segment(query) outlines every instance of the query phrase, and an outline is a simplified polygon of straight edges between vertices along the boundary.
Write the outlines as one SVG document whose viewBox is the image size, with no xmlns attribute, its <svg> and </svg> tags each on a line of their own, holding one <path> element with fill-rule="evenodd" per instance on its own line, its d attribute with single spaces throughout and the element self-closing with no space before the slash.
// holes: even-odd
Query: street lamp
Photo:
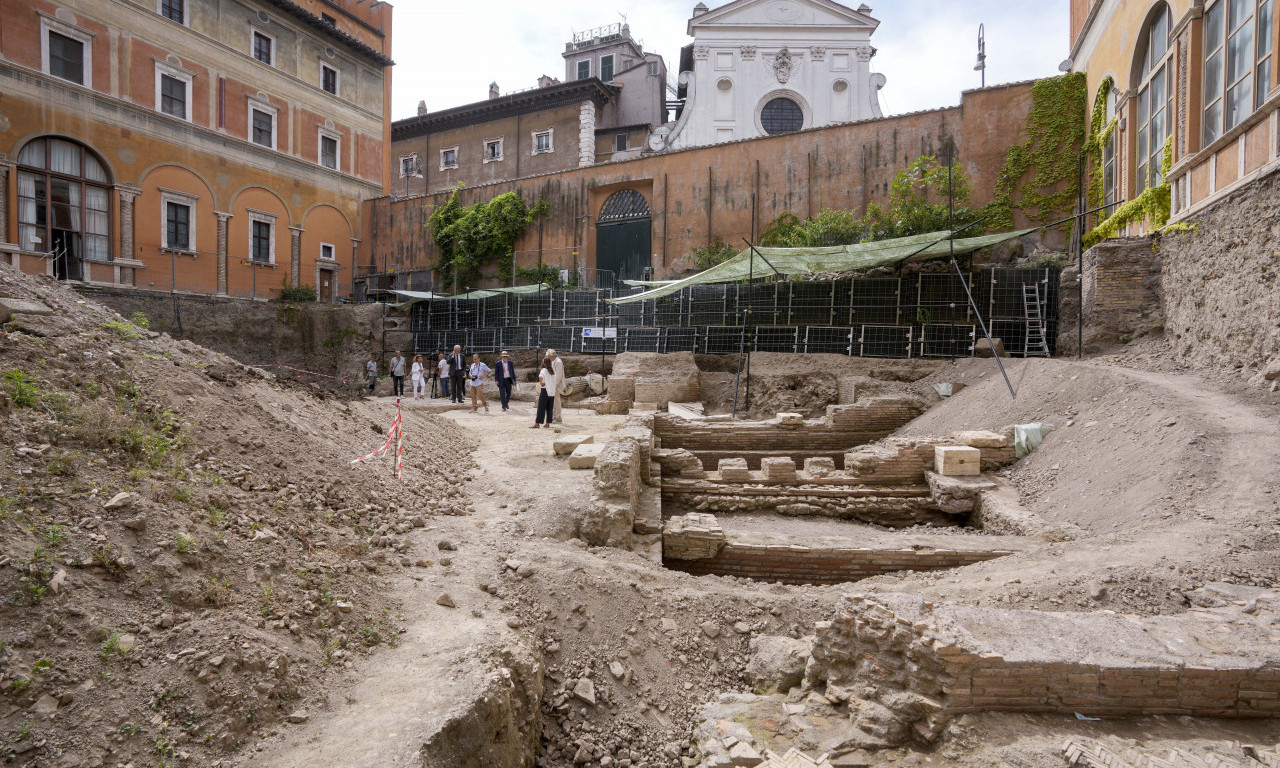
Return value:
<svg viewBox="0 0 1280 768">
<path fill-rule="evenodd" d="M 974 70 L 981 72 L 981 87 L 985 88 L 985 74 L 986 64 L 985 41 L 985 33 L 984 24 L 980 24 L 978 35 L 978 48 L 977 59 Z"/>
</svg>

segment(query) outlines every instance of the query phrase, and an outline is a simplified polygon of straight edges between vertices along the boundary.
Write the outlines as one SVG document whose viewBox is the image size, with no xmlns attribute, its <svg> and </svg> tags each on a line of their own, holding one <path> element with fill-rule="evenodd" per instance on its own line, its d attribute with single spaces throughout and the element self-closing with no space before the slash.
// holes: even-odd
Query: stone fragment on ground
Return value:
<svg viewBox="0 0 1280 768">
<path fill-rule="evenodd" d="M 595 467 L 596 461 L 604 449 L 605 445 L 589 443 L 580 445 L 573 450 L 569 457 L 569 469 L 591 469 Z"/>
<path fill-rule="evenodd" d="M 553 443 L 553 450 L 556 455 L 567 455 L 571 454 L 581 445 L 594 443 L 594 439 L 593 435 L 575 434 L 559 435 Z"/>
</svg>

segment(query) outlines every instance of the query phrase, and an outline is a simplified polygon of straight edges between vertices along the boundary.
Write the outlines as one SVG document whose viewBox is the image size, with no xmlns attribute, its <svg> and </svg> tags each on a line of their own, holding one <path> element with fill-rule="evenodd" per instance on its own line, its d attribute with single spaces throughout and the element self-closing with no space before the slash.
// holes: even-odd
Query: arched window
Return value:
<svg viewBox="0 0 1280 768">
<path fill-rule="evenodd" d="M 766 103 L 761 112 L 761 124 L 767 134 L 773 135 L 797 131 L 803 127 L 804 119 L 803 109 L 793 100 L 786 97 L 777 97 Z"/>
<path fill-rule="evenodd" d="M 60 254 L 55 261 L 55 271 L 60 278 L 80 279 L 81 260 L 108 260 L 110 231 L 109 200 L 110 181 L 103 165 L 92 151 L 74 142 L 53 138 L 40 138 L 27 143 L 18 155 L 18 230 L 21 247 L 28 250 Z"/>
<path fill-rule="evenodd" d="M 1264 102 L 1270 87 L 1273 43 L 1272 36 L 1273 0 L 1219 0 L 1204 12 L 1204 145 L 1208 145 L 1236 126 Z"/>
<path fill-rule="evenodd" d="M 621 221 L 642 218 L 650 216 L 650 210 L 647 202 L 640 192 L 630 189 L 623 189 L 611 195 L 602 206 L 598 222 L 605 222 Z"/>
<path fill-rule="evenodd" d="M 1136 192 L 1140 193 L 1147 188 L 1161 184 L 1161 163 L 1164 146 L 1169 137 L 1172 114 L 1172 68 L 1170 64 L 1170 18 L 1167 6 L 1162 3 L 1160 8 L 1147 27 L 1142 53 L 1138 97 L 1137 169 Z"/>
</svg>

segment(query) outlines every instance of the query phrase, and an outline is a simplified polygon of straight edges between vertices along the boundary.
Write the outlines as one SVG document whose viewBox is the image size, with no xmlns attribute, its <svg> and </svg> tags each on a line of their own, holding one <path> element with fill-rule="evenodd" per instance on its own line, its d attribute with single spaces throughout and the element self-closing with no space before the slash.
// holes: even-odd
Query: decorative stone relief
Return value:
<svg viewBox="0 0 1280 768">
<path fill-rule="evenodd" d="M 820 46 L 814 46 L 810 48 L 810 55 L 813 61 L 824 61 L 827 54 L 827 48 Z"/>
<path fill-rule="evenodd" d="M 862 46 L 855 49 L 855 54 L 859 62 L 868 62 L 873 58 L 876 53 L 876 49 L 871 46 Z"/>
<path fill-rule="evenodd" d="M 704 60 L 708 59 L 710 51 L 709 47 L 705 46 L 697 46 L 694 50 L 694 58 L 697 60 Z"/>
<path fill-rule="evenodd" d="M 756 58 L 757 48 L 751 45 L 745 45 L 740 48 L 741 58 L 744 60 L 753 60 Z"/>
<path fill-rule="evenodd" d="M 783 48 L 776 54 L 771 62 L 767 62 L 779 84 L 786 84 L 790 79 L 794 71 L 794 65 L 791 53 L 787 48 Z"/>
</svg>

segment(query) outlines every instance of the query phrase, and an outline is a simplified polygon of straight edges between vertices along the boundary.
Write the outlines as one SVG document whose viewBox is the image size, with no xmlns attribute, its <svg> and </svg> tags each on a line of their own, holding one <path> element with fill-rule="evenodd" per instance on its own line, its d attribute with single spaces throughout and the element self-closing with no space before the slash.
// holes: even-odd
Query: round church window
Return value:
<svg viewBox="0 0 1280 768">
<path fill-rule="evenodd" d="M 803 111 L 797 103 L 790 98 L 780 97 L 771 100 L 764 105 L 761 114 L 761 125 L 768 134 L 773 135 L 797 131 L 803 127 L 804 119 Z"/>
</svg>

